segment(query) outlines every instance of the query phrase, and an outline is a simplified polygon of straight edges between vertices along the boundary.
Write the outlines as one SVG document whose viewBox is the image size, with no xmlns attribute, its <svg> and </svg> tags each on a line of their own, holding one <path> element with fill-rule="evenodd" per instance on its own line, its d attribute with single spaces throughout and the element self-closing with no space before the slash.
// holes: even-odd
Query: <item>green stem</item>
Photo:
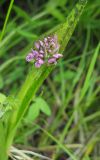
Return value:
<svg viewBox="0 0 100 160">
<path fill-rule="evenodd" d="M 8 157 L 5 146 L 5 136 L 3 123 L 0 121 L 0 160 L 8 160 Z"/>
<path fill-rule="evenodd" d="M 10 13 L 13 5 L 14 0 L 11 0 L 8 10 L 5 21 L 3 27 L 0 38 L 0 42 L 1 41 L 4 35 L 5 30 L 6 28 L 7 22 L 9 18 Z"/>
<path fill-rule="evenodd" d="M 53 68 L 54 67 L 48 67 L 47 69 L 45 65 L 44 67 L 40 69 L 42 70 L 38 69 L 32 69 L 28 75 L 25 82 L 24 83 L 17 97 L 19 99 L 20 105 L 19 103 L 18 107 L 15 112 L 12 116 L 10 120 L 10 127 L 8 127 L 7 132 L 7 139 L 6 137 L 7 143 L 7 150 L 8 150 L 12 143 L 16 130 L 19 125 L 21 120 L 28 108 L 29 103 L 30 103 L 39 87 L 40 87 L 42 83 L 46 78 Z"/>
</svg>

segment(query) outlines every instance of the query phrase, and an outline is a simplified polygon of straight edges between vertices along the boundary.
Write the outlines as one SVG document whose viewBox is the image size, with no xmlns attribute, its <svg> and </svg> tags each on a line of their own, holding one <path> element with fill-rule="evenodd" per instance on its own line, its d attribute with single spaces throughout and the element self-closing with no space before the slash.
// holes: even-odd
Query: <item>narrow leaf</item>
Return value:
<svg viewBox="0 0 100 160">
<path fill-rule="evenodd" d="M 23 10 L 15 5 L 14 4 L 13 8 L 19 17 L 21 17 L 28 21 L 31 21 L 30 16 Z"/>
<path fill-rule="evenodd" d="M 94 67 L 97 59 L 98 53 L 99 55 L 100 44 L 100 43 L 99 43 L 92 58 L 88 71 L 85 81 L 83 87 L 81 91 L 81 99 L 80 97 L 81 101 L 87 91 L 90 84 L 90 79 L 93 72 Z"/>
</svg>

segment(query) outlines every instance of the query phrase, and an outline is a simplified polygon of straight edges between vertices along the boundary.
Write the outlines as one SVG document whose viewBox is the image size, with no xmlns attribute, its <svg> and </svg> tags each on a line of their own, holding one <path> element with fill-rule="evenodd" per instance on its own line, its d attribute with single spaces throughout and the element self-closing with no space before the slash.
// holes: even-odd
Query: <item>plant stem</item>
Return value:
<svg viewBox="0 0 100 160">
<path fill-rule="evenodd" d="M 2 121 L 0 121 L 0 160 L 7 160 L 8 158 L 8 157 L 5 146 L 5 132 L 4 127 Z"/>
</svg>

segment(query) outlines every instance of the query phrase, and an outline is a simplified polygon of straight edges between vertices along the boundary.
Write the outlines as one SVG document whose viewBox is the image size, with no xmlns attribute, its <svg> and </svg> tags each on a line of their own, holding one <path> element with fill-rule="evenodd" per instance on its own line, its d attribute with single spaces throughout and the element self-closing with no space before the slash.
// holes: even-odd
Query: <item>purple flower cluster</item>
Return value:
<svg viewBox="0 0 100 160">
<path fill-rule="evenodd" d="M 43 65 L 45 63 L 50 65 L 51 64 L 57 64 L 57 60 L 63 56 L 63 55 L 59 53 L 59 50 L 60 46 L 58 42 L 57 36 L 55 35 L 53 36 L 49 36 L 43 39 L 43 40 L 44 41 L 40 40 L 36 42 L 35 43 L 35 49 L 31 49 L 33 50 L 26 56 L 26 61 L 29 62 L 34 60 L 35 64 L 36 69 L 37 68 L 40 68 L 42 64 Z"/>
</svg>

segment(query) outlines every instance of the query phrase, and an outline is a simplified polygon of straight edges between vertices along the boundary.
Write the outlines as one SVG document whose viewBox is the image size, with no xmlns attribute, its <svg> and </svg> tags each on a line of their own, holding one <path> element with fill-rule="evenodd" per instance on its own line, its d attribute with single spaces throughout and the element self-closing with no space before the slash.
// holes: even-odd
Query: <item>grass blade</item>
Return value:
<svg viewBox="0 0 100 160">
<path fill-rule="evenodd" d="M 14 0 L 11 0 L 8 10 L 4 24 L 0 37 L 0 41 L 1 41 L 4 35 L 5 30 L 6 28 L 7 22 L 9 18 L 10 13 L 13 5 Z"/>
<path fill-rule="evenodd" d="M 93 70 L 97 59 L 98 53 L 99 55 L 100 44 L 100 43 L 99 43 L 92 58 L 88 71 L 85 81 L 83 87 L 81 91 L 81 95 L 80 100 L 81 101 L 86 93 L 90 84 L 90 82 L 89 84 L 91 76 L 93 72 Z"/>
</svg>

